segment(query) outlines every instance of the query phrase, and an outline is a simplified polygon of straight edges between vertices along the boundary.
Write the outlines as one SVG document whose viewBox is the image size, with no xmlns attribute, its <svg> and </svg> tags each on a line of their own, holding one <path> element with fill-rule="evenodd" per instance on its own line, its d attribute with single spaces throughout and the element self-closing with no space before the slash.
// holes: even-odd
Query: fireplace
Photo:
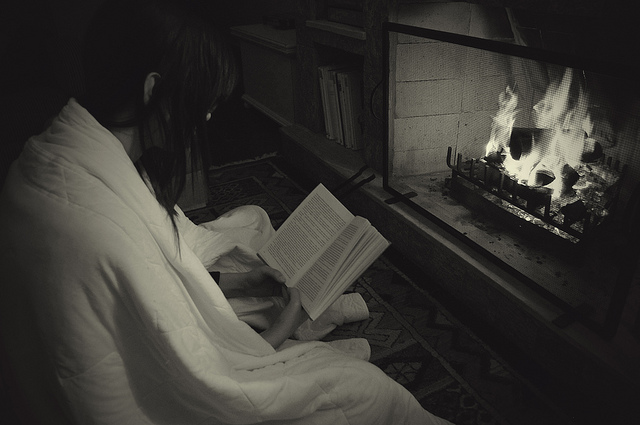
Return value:
<svg viewBox="0 0 640 425">
<path fill-rule="evenodd" d="M 388 137 L 384 151 L 384 188 L 393 195 L 387 202 L 404 202 L 522 280 L 566 312 L 555 321 L 561 327 L 577 319 L 608 336 L 615 333 L 626 294 L 636 269 L 638 253 L 628 224 L 640 220 L 637 211 L 640 182 L 640 100 L 634 75 L 629 68 L 570 53 L 546 50 L 522 44 L 520 34 L 494 35 L 492 39 L 391 22 L 386 26 L 388 67 Z"/>
</svg>

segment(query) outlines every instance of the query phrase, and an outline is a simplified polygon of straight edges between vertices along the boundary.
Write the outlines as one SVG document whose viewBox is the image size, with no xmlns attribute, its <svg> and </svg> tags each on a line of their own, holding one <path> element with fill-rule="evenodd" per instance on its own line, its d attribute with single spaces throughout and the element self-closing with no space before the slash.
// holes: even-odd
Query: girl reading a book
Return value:
<svg viewBox="0 0 640 425">
<path fill-rule="evenodd" d="M 0 198 L 0 252 L 3 378 L 16 396 L 21 418 L 27 423 L 124 424 L 268 423 L 289 424 L 437 424 L 447 423 L 424 410 L 410 393 L 366 360 L 366 340 L 349 340 L 333 343 L 298 340 L 313 334 L 295 289 L 273 298 L 273 291 L 281 291 L 282 277 L 277 271 L 261 264 L 255 252 L 274 231 L 264 210 L 246 206 L 198 227 L 176 207 L 189 167 L 204 167 L 207 122 L 216 107 L 231 94 L 237 78 L 233 59 L 209 18 L 215 13 L 196 0 L 107 0 L 88 28 L 84 51 L 86 94 L 68 102 L 46 131 L 30 139 L 9 173 Z M 332 322 L 343 320 L 340 306 L 334 308 Z"/>
</svg>

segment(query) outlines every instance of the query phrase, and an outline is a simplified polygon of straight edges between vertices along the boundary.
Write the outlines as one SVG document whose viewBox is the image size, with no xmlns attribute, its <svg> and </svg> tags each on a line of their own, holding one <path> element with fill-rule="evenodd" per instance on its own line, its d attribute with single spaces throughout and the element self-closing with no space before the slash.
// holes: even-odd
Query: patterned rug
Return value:
<svg viewBox="0 0 640 425">
<path fill-rule="evenodd" d="M 539 424 L 551 425 L 573 423 L 548 400 L 439 303 L 425 288 L 426 276 L 410 276 L 402 271 L 403 259 L 389 248 L 357 281 L 349 291 L 359 292 L 367 302 L 370 312 L 369 320 L 340 326 L 328 336 L 327 340 L 360 337 L 368 339 L 372 349 L 371 362 L 409 390 L 427 410 L 459 425 L 492 424 L 518 425 Z M 210 203 L 206 208 L 187 213 L 195 223 L 208 221 L 237 206 L 250 204 L 259 205 L 269 213 L 276 229 L 304 198 L 310 187 L 308 182 L 292 178 L 276 157 L 210 170 Z"/>
</svg>

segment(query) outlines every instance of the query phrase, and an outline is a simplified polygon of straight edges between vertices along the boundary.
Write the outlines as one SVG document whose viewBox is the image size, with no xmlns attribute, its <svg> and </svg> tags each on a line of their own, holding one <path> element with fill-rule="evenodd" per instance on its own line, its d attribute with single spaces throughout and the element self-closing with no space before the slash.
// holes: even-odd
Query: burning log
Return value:
<svg viewBox="0 0 640 425">
<path fill-rule="evenodd" d="M 544 187 L 534 187 L 522 186 L 525 188 L 523 197 L 526 201 L 526 210 L 531 213 L 535 212 L 538 208 L 542 207 L 543 211 L 543 215 L 546 220 L 550 219 L 551 190 Z"/>
<path fill-rule="evenodd" d="M 520 128 L 513 128 L 509 144 L 509 149 L 511 156 L 511 158 L 517 161 L 531 152 L 533 148 L 534 140 L 539 140 L 540 136 L 540 129 Z"/>
<path fill-rule="evenodd" d="M 542 170 L 537 170 L 535 176 L 535 186 L 546 186 L 552 183 L 555 179 L 555 175 L 551 170 L 541 169 Z"/>
<path fill-rule="evenodd" d="M 572 167 L 567 164 L 565 164 L 562 171 L 562 189 L 561 196 L 570 196 L 575 194 L 574 185 L 580 180 L 580 176 L 576 170 Z"/>
<path fill-rule="evenodd" d="M 586 142 L 585 149 L 583 153 L 581 158 L 582 162 L 587 163 L 594 163 L 599 160 L 604 156 L 604 152 L 602 146 L 599 142 L 593 142 L 592 147 L 588 148 L 589 145 Z M 587 141 L 591 141 L 588 138 Z"/>
<path fill-rule="evenodd" d="M 574 202 L 566 205 L 560 208 L 560 210 L 564 216 L 564 225 L 570 226 L 575 223 L 585 219 L 587 216 L 587 209 L 585 205 L 582 200 L 578 200 Z"/>
</svg>

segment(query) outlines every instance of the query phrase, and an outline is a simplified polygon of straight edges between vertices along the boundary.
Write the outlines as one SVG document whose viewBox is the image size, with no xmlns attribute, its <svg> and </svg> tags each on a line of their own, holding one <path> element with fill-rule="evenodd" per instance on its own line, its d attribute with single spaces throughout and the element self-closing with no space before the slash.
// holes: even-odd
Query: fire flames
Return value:
<svg viewBox="0 0 640 425">
<path fill-rule="evenodd" d="M 561 78 L 550 83 L 542 99 L 533 106 L 533 126 L 529 128 L 514 128 L 518 110 L 518 94 L 509 86 L 499 96 L 499 109 L 493 120 L 490 137 L 485 150 L 485 159 L 489 162 L 495 164 L 512 179 L 523 185 L 534 187 L 544 187 L 552 190 L 552 199 L 561 206 L 579 202 L 585 209 L 602 217 L 608 213 L 603 199 L 607 190 L 619 180 L 621 174 L 602 165 L 603 145 L 594 133 L 594 124 L 590 112 L 590 96 L 580 80 L 581 75 L 576 76 L 571 68 L 566 68 Z"/>
</svg>

